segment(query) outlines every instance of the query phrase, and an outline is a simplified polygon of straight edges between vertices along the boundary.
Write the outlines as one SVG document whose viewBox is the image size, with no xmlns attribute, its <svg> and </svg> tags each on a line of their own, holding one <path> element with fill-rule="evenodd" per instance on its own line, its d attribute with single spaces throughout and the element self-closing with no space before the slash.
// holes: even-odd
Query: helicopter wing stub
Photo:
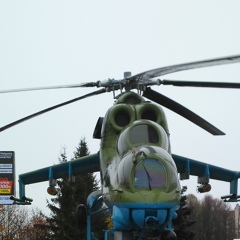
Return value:
<svg viewBox="0 0 240 240">
<path fill-rule="evenodd" d="M 24 185 L 47 181 L 51 178 L 56 179 L 63 178 L 71 176 L 75 176 L 79 175 L 83 173 L 90 173 L 100 171 L 100 160 L 98 152 L 97 154 L 93 154 L 80 158 L 69 161 L 55 165 L 33 171 L 19 175 L 19 182 Z"/>
<path fill-rule="evenodd" d="M 183 87 L 198 87 L 215 88 L 226 88 L 239 89 L 240 87 L 240 83 L 228 82 L 212 82 L 194 81 L 176 80 L 162 80 L 160 81 L 162 85 L 169 85 Z"/>
<path fill-rule="evenodd" d="M 38 116 L 53 110 L 64 106 L 72 103 L 83 99 L 88 97 L 100 94 L 106 92 L 105 88 L 103 88 L 101 89 L 79 97 L 53 106 L 37 112 L 35 113 L 20 119 L 15 121 L 0 128 L 0 132 L 1 132 L 12 127 L 24 122 Z"/>
<path fill-rule="evenodd" d="M 229 182 L 231 182 L 235 179 L 240 177 L 240 172 L 230 170 L 216 166 L 212 165 L 199 161 L 188 158 L 181 156 L 173 154 L 172 156 L 176 164 L 179 174 L 184 173 L 184 171 L 189 171 L 189 174 L 195 176 L 201 177 L 205 172 L 206 168 L 208 168 L 209 176 L 211 179 Z"/>
<path fill-rule="evenodd" d="M 204 177 L 211 179 L 228 182 L 230 183 L 230 194 L 234 194 L 237 195 L 238 180 L 240 177 L 240 172 L 238 171 L 234 171 L 208 164 L 181 156 L 173 154 L 172 156 L 176 164 L 179 174 L 185 176 L 191 175 L 196 176 L 200 179 Z"/>
<path fill-rule="evenodd" d="M 187 119 L 205 130 L 214 135 L 226 135 L 222 131 L 217 128 L 202 118 L 201 117 L 185 107 L 171 99 L 155 91 L 150 88 L 148 88 L 143 92 L 143 96 L 167 108 Z"/>
<path fill-rule="evenodd" d="M 83 173 L 89 173 L 96 172 L 100 171 L 100 162 L 99 153 L 95 153 L 97 154 L 93 154 L 83 157 L 69 161 L 55 165 L 40 169 L 30 172 L 19 175 L 19 195 L 21 200 L 25 194 L 25 185 L 30 184 L 38 183 L 40 182 L 49 181 L 49 185 L 51 186 L 51 183 L 55 182 L 55 179 L 63 178 L 68 177 L 69 179 L 73 179 L 73 176 L 77 176 Z"/>
<path fill-rule="evenodd" d="M 234 56 L 230 56 L 224 57 L 211 59 L 193 62 L 188 63 L 180 64 L 164 67 L 154 69 L 137 74 L 129 78 L 129 80 L 136 80 L 140 79 L 143 80 L 147 80 L 153 78 L 154 78 L 168 74 L 187 70 L 195 69 L 207 67 L 230 64 L 240 62 L 240 55 L 232 55 Z"/>
</svg>

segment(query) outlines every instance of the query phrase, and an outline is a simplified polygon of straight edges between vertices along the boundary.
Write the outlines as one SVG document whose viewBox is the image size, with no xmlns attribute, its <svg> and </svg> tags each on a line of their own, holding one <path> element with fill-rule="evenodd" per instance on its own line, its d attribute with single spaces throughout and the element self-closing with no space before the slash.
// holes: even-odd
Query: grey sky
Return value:
<svg viewBox="0 0 240 240">
<path fill-rule="evenodd" d="M 240 2 L 234 1 L 143 1 L 98 1 L 0 1 L 0 89 L 61 85 L 115 78 L 122 78 L 124 71 L 130 71 L 134 74 L 158 67 L 187 62 L 230 55 L 240 54 L 239 12 Z M 239 108 L 240 96 L 239 90 L 181 88 L 166 86 L 153 88 L 181 103 L 215 125 L 228 135 L 221 137 L 214 137 L 186 120 L 167 110 L 165 111 L 168 119 L 173 153 L 235 170 L 240 170 L 239 158 L 240 112 Z M 16 175 L 58 163 L 58 158 L 62 146 L 66 146 L 69 159 L 82 137 L 86 137 L 91 154 L 99 150 L 99 141 L 91 138 L 98 117 L 103 115 L 113 103 L 112 93 L 107 93 L 104 95 L 84 100 L 46 114 L 1 133 L 0 134 L 0 150 L 16 151 Z M 67 89 L 22 93 L 0 94 L 1 126 L 42 109 L 85 94 L 96 89 Z M 229 65 L 182 72 L 163 77 L 172 79 L 240 82 L 240 64 Z M 27 187 L 26 195 L 34 199 L 33 205 L 43 209 L 46 204 L 48 182 Z M 229 194 L 229 184 L 211 181 L 213 197 Z M 189 185 L 188 193 L 196 193 L 196 178 L 192 177 L 189 181 L 184 181 L 181 185 Z"/>
</svg>

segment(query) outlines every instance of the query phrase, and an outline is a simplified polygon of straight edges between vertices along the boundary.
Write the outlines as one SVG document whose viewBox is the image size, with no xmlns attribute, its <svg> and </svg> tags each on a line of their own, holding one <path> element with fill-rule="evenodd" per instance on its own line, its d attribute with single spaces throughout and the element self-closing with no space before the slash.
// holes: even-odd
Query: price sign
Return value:
<svg viewBox="0 0 240 240">
<path fill-rule="evenodd" d="M 12 202 L 14 201 L 10 200 L 10 196 L 14 196 L 15 194 L 15 155 L 13 151 L 0 151 L 0 204 L 12 204 Z"/>
</svg>

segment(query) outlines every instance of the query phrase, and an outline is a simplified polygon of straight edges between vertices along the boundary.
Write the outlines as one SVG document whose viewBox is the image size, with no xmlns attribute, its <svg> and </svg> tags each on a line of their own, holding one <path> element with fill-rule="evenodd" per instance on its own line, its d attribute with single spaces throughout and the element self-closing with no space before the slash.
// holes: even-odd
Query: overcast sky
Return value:
<svg viewBox="0 0 240 240">
<path fill-rule="evenodd" d="M 240 54 L 240 1 L 164 1 L 160 0 L 144 1 L 139 0 L 125 1 L 16 1 L 0 1 L 0 90 L 8 89 L 60 85 L 102 80 L 109 78 L 121 79 L 124 71 L 130 71 L 134 74 L 154 68 L 205 59 Z M 240 170 L 239 142 L 240 130 L 240 90 L 206 89 L 182 88 L 167 86 L 154 87 L 154 89 L 186 106 L 225 132 L 227 136 L 215 137 L 174 113 L 166 110 L 171 136 L 171 143 L 173 153 L 234 170 Z M 73 156 L 73 152 L 82 137 L 85 137 L 91 153 L 99 151 L 99 141 L 91 138 L 98 117 L 104 116 L 107 110 L 113 103 L 112 92 L 81 101 L 46 114 L 0 133 L 0 151 L 16 151 L 16 171 L 17 175 L 52 165 L 57 163 L 62 147 L 66 147 L 69 159 Z M 1 126 L 48 107 L 96 90 L 97 89 L 76 89 L 54 90 L 4 94 L 0 95 Z M 240 82 L 240 63 L 231 65 L 194 70 L 163 76 L 168 79 Z M 45 211 L 48 182 L 27 186 L 26 195 L 34 199 L 33 205 Z M 218 198 L 229 193 L 229 184 L 211 181 L 213 190 L 211 194 Z M 197 179 L 193 177 L 181 184 L 190 186 L 187 193 L 196 193 Z"/>
</svg>

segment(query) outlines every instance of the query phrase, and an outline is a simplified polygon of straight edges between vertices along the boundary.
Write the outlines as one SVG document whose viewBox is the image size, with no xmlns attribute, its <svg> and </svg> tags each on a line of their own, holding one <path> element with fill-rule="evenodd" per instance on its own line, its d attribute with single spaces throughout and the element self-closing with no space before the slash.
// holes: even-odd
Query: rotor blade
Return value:
<svg viewBox="0 0 240 240">
<path fill-rule="evenodd" d="M 83 99 L 88 97 L 100 94 L 106 92 L 105 88 L 103 88 L 99 90 L 73 99 L 62 103 L 45 109 L 37 112 L 26 117 L 20 119 L 4 126 L 0 128 L 0 132 L 1 132 L 16 125 L 33 118 L 45 113 L 69 104 Z"/>
<path fill-rule="evenodd" d="M 218 88 L 236 88 L 236 89 L 240 88 L 240 83 L 228 82 L 209 82 L 195 81 L 173 80 L 162 80 L 161 79 L 160 84 L 165 85 L 170 85 L 184 87 L 201 87 Z"/>
<path fill-rule="evenodd" d="M 157 92 L 148 87 L 146 91 L 144 91 L 143 96 L 167 108 L 187 119 L 205 130 L 214 135 L 226 135 L 223 132 L 208 122 L 193 112 L 180 104 L 169 98 Z"/>
<path fill-rule="evenodd" d="M 87 82 L 89 83 L 75 84 L 67 85 L 55 86 L 41 87 L 31 88 L 15 89 L 5 90 L 1 90 L 0 93 L 5 93 L 16 92 L 29 91 L 44 90 L 55 89 L 66 88 L 70 88 L 87 87 L 93 87 L 97 86 L 97 82 Z"/>
<path fill-rule="evenodd" d="M 199 68 L 214 66 L 221 65 L 230 64 L 240 62 L 240 55 L 236 55 L 234 56 L 230 56 L 219 58 L 212 59 L 199 61 L 181 64 L 169 66 L 167 67 L 163 67 L 147 71 L 144 72 L 133 76 L 128 79 L 130 80 L 135 80 L 139 79 L 146 80 L 160 76 L 164 75 L 181 71 Z"/>
</svg>

